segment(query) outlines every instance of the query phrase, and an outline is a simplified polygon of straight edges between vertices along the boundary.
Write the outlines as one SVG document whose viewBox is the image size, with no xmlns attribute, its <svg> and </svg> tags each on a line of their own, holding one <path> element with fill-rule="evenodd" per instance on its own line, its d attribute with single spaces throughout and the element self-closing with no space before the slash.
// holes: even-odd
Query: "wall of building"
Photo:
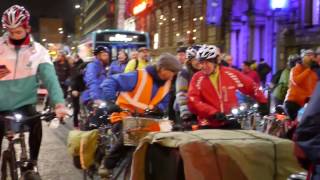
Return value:
<svg viewBox="0 0 320 180">
<path fill-rule="evenodd" d="M 82 8 L 81 10 L 83 14 L 82 17 L 81 33 L 83 37 L 87 34 L 91 32 L 99 29 L 116 28 L 116 9 L 117 5 L 115 0 L 84 0 L 82 4 Z"/>
<path fill-rule="evenodd" d="M 40 18 L 39 22 L 39 26 L 40 42 L 42 39 L 46 39 L 46 42 L 49 43 L 62 43 L 63 37 L 63 35 L 59 33 L 58 29 L 62 27 L 63 27 L 63 21 L 62 19 L 50 18 Z"/>
</svg>

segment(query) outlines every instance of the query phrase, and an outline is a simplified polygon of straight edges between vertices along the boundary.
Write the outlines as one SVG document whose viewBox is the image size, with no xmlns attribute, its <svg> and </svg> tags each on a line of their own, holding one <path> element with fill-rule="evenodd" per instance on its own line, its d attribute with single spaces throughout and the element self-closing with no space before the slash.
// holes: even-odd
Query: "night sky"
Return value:
<svg viewBox="0 0 320 180">
<path fill-rule="evenodd" d="M 3 12 L 12 5 L 16 4 L 21 5 L 28 9 L 31 15 L 31 25 L 33 29 L 33 32 L 38 32 L 38 27 L 39 18 L 41 17 L 54 18 L 60 18 L 64 20 L 64 24 L 65 30 L 69 33 L 73 33 L 74 31 L 74 17 L 76 13 L 78 13 L 74 6 L 76 4 L 77 0 L 0 0 L 0 13 L 2 17 Z"/>
</svg>

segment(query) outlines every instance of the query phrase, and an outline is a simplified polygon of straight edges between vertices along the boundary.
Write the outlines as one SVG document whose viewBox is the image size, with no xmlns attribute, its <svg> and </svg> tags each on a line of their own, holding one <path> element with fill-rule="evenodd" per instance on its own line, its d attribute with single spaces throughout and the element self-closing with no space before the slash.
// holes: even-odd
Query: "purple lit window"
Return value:
<svg viewBox="0 0 320 180">
<path fill-rule="evenodd" d="M 271 8 L 274 9 L 282 9 L 287 7 L 288 5 L 288 0 L 271 0 Z"/>
</svg>

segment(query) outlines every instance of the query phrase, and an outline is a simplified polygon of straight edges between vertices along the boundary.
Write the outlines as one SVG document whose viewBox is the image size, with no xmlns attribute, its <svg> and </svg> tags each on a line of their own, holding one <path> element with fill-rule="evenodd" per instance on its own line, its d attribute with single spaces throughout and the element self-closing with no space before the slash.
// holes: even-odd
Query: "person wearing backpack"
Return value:
<svg viewBox="0 0 320 180">
<path fill-rule="evenodd" d="M 85 70 L 83 79 L 86 87 L 86 90 L 82 92 L 81 99 L 82 103 L 88 106 L 92 103 L 99 104 L 101 103 L 102 95 L 102 91 L 100 87 L 100 84 L 106 79 L 107 75 L 106 67 L 109 65 L 110 61 L 110 52 L 108 48 L 103 46 L 99 46 L 94 49 L 94 53 L 95 57 L 92 62 L 91 62 L 86 66 L 86 70 Z"/>
<path fill-rule="evenodd" d="M 129 61 L 124 71 L 125 73 L 130 72 L 137 70 L 143 69 L 149 64 L 150 54 L 150 49 L 146 47 L 140 47 L 138 50 L 138 59 L 133 59 Z"/>
</svg>

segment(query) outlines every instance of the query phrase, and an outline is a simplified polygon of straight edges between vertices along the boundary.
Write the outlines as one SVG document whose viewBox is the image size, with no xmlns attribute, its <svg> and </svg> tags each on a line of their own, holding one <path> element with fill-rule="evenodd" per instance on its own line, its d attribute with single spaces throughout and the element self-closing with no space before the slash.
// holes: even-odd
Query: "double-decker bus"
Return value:
<svg viewBox="0 0 320 180">
<path fill-rule="evenodd" d="M 104 30 L 98 30 L 93 32 L 89 34 L 82 40 L 78 46 L 78 53 L 81 58 L 87 61 L 93 57 L 93 49 L 98 46 L 105 46 L 109 48 L 111 52 L 111 56 L 112 60 L 117 59 L 117 55 L 120 50 L 124 50 L 130 55 L 131 51 L 133 51 L 141 47 L 148 47 L 148 49 L 150 45 L 149 38 L 149 34 L 141 32 L 131 31 L 112 29 L 106 29 Z"/>
</svg>

